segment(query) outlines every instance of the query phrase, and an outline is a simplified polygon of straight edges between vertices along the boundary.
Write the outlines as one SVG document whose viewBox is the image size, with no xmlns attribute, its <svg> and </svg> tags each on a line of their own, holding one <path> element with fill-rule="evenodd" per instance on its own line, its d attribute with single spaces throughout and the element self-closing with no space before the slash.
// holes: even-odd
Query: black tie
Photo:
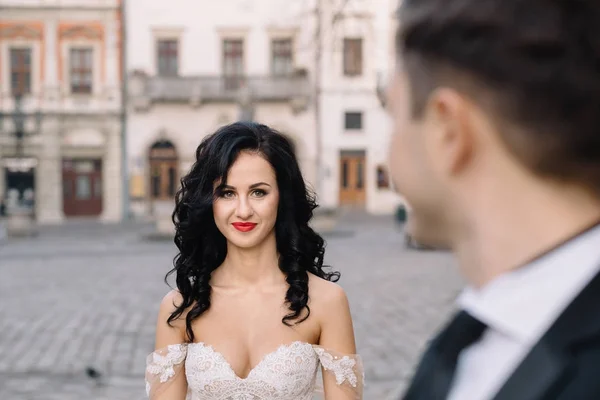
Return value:
<svg viewBox="0 0 600 400">
<path fill-rule="evenodd" d="M 404 396 L 402 400 L 445 400 L 449 392 L 456 368 L 458 357 L 461 351 L 478 340 L 486 329 L 486 325 L 469 314 L 465 311 L 460 311 L 442 332 L 433 341 L 421 360 L 410 386 Z"/>
</svg>

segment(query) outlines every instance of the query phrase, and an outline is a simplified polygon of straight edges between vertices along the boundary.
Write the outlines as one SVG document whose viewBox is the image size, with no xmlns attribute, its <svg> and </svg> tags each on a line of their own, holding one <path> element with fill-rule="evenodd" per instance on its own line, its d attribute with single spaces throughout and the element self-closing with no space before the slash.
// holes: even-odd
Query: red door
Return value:
<svg viewBox="0 0 600 400">
<path fill-rule="evenodd" d="M 96 216 L 102 213 L 102 162 L 98 159 L 63 159 L 63 209 L 65 216 Z"/>
</svg>

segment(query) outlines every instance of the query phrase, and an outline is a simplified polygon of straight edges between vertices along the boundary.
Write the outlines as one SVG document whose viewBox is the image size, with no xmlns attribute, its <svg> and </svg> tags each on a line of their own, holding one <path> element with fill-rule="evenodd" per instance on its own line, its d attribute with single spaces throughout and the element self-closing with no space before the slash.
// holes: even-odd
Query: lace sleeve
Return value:
<svg viewBox="0 0 600 400">
<path fill-rule="evenodd" d="M 335 351 L 316 346 L 314 348 L 319 358 L 322 367 L 323 379 L 323 385 L 317 385 L 317 393 L 322 395 L 325 400 L 328 400 L 329 393 L 335 393 L 332 398 L 338 399 L 342 398 L 350 400 L 362 400 L 363 396 L 364 380 L 364 369 L 360 356 L 355 354 L 351 355 L 342 354 Z M 343 393 L 344 397 L 340 397 Z"/>
<path fill-rule="evenodd" d="M 183 400 L 188 398 L 187 393 L 187 383 L 185 377 L 184 363 L 187 353 L 187 344 L 174 344 L 157 350 L 147 356 L 145 373 L 146 391 L 147 395 L 150 400 Z"/>
</svg>

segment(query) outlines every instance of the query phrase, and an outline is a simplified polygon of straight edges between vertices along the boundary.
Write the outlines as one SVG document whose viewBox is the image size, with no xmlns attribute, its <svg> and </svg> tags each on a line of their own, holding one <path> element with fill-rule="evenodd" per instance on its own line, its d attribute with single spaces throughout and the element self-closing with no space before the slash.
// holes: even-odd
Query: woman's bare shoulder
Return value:
<svg viewBox="0 0 600 400">
<path fill-rule="evenodd" d="M 160 303 L 159 312 L 159 323 L 163 323 L 167 324 L 167 322 L 170 317 L 184 301 L 182 295 L 179 291 L 174 289 L 168 292 L 162 299 Z M 181 328 L 185 328 L 185 320 L 187 313 L 190 309 L 185 309 L 179 317 L 172 321 L 170 325 L 174 327 Z"/>
<path fill-rule="evenodd" d="M 315 276 L 310 278 L 309 283 L 309 294 L 312 304 L 311 309 L 315 314 L 318 319 L 320 327 L 320 332 L 319 345 L 331 349 L 347 354 L 354 354 L 356 350 L 351 313 L 347 296 L 343 288 L 336 283 L 319 278 Z"/>
<path fill-rule="evenodd" d="M 334 312 L 338 311 L 340 307 L 347 308 L 348 306 L 347 296 L 343 288 L 338 284 L 319 277 L 313 274 L 309 274 L 309 294 L 311 302 L 317 308 L 327 310 L 324 312 Z"/>
<path fill-rule="evenodd" d="M 168 292 L 162 299 L 160 305 L 161 309 L 168 310 L 173 310 L 180 305 L 183 301 L 183 297 L 179 290 L 173 289 Z"/>
</svg>

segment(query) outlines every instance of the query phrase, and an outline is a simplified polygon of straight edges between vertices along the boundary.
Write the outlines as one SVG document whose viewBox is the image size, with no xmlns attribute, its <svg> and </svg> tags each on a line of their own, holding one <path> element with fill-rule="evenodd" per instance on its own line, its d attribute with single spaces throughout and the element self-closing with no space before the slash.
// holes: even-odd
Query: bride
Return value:
<svg viewBox="0 0 600 400">
<path fill-rule="evenodd" d="M 324 394 L 325 400 L 362 399 L 363 373 L 361 360 L 356 354 L 354 334 L 347 297 L 336 283 L 340 273 L 325 271 L 323 266 L 324 240 L 308 226 L 315 204 L 305 185 L 292 145 L 283 135 L 266 126 L 249 122 L 239 122 L 223 127 L 202 141 L 196 152 L 196 161 L 188 175 L 183 178 L 173 217 L 176 228 L 175 240 L 179 253 L 169 274 L 176 273 L 177 288 L 166 295 L 160 305 L 156 333 L 156 350 L 147 358 L 146 383 L 148 397 L 153 400 L 311 400 L 316 392 Z"/>
</svg>

